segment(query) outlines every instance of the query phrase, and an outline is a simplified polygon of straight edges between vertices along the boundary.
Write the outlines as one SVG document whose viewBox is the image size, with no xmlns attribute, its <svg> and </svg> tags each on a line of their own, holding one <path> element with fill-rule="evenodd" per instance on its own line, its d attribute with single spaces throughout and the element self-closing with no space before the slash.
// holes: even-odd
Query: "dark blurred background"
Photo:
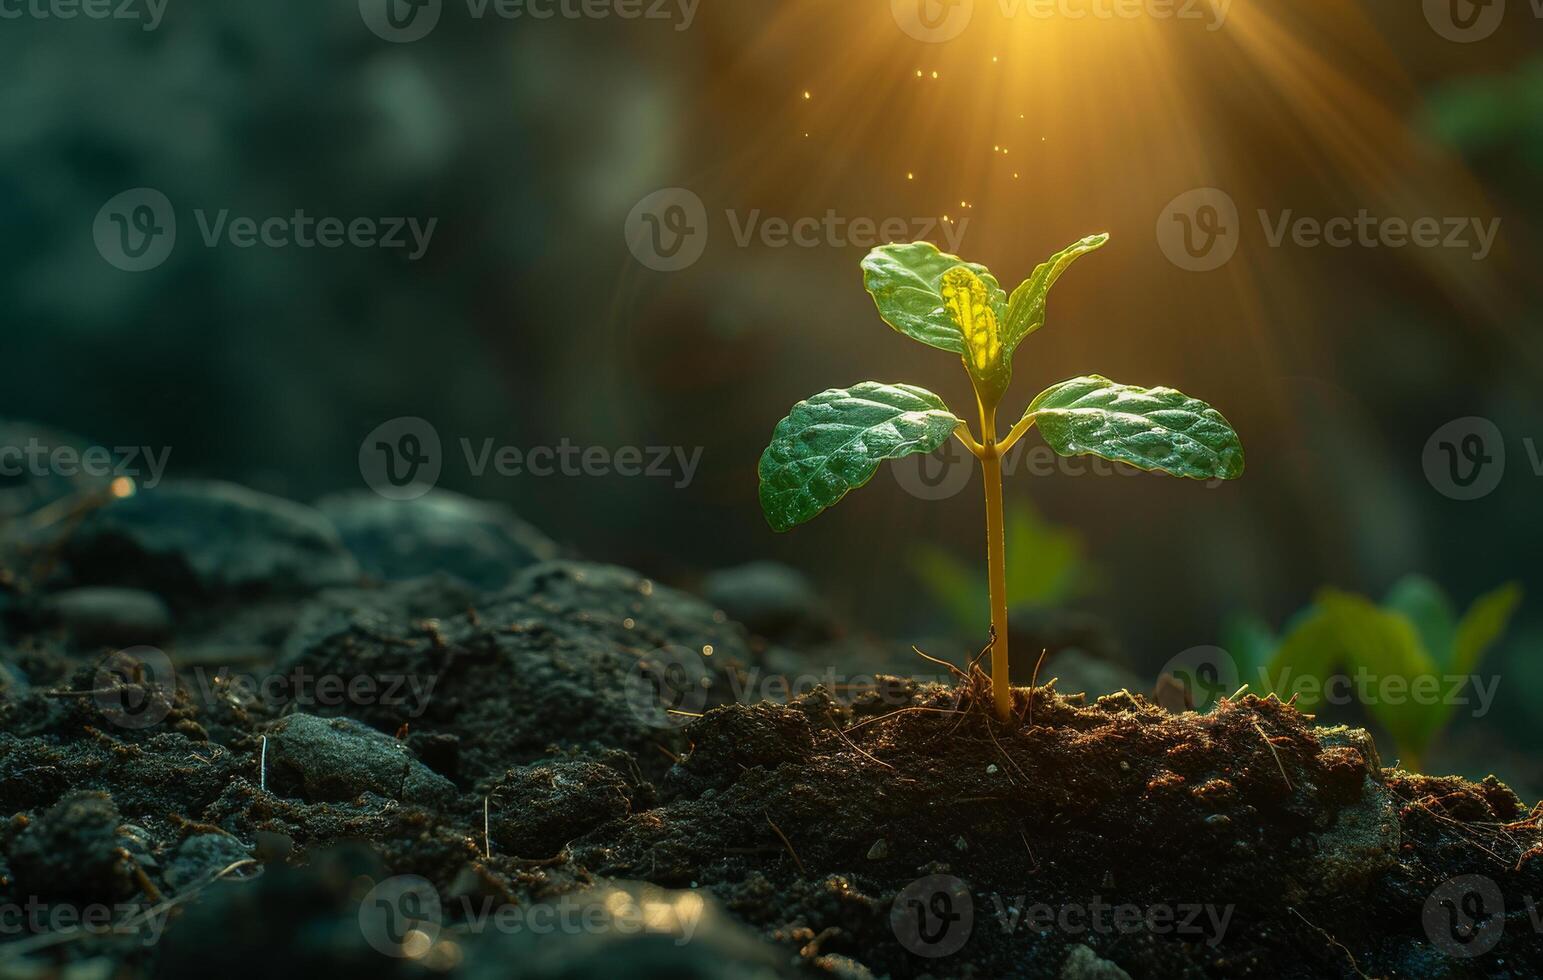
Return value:
<svg viewBox="0 0 1543 980">
<path fill-rule="evenodd" d="M 369 0 L 280 0 L 258 5 L 135 0 L 125 17 L 19 15 L 0 24 L 0 339 L 0 415 L 61 428 L 103 445 L 170 447 L 169 479 L 213 475 L 298 500 L 361 486 L 360 440 L 403 415 L 428 419 L 445 445 L 440 486 L 500 502 L 574 549 L 688 585 L 713 569 L 772 558 L 805 572 L 858 630 L 899 640 L 945 628 L 945 599 L 911 559 L 921 543 L 974 567 L 983 551 L 979 479 L 938 500 L 922 500 L 889 471 L 810 526 L 773 536 L 758 512 L 755 465 L 773 426 L 800 397 L 867 378 L 923 384 L 967 414 L 968 386 L 956 360 L 898 337 L 877 318 L 857 268 L 867 246 L 822 228 L 803 244 L 736 235 L 747 221 L 899 218 L 1015 284 L 1055 249 L 1100 230 L 1113 242 L 1069 271 L 1052 292 L 1048 325 L 1019 351 L 1010 414 L 1048 383 L 1083 373 L 1177 387 L 1219 406 L 1244 437 L 1249 472 L 1232 485 L 1019 472 L 1006 491 L 1079 543 L 1091 585 L 1042 598 L 1101 620 L 1143 681 L 1183 649 L 1219 642 L 1227 618 L 1246 612 L 1278 629 L 1324 585 L 1378 597 L 1407 573 L 1425 574 L 1462 606 L 1508 580 L 1529 596 L 1481 669 L 1502 679 L 1491 714 L 1459 719 L 1432 764 L 1538 785 L 1543 576 L 1538 569 L 1543 413 L 1538 230 L 1543 189 L 1543 20 L 1522 0 L 1486 29 L 1492 8 L 1403 0 L 1285 0 L 1186 7 L 1196 17 L 1005 16 L 1015 5 L 976 0 L 971 8 L 818 1 L 641 4 L 645 16 L 515 17 L 448 0 L 427 34 L 412 41 Z M 703 446 L 693 479 L 471 475 L 459 440 L 517 446 Z M 205 246 L 199 218 L 291 216 L 434 220 L 427 248 Z M 1500 222 L 1493 248 L 1273 245 L 1262 219 L 1356 217 Z M 1220 188 L 1238 209 L 1236 255 L 1210 272 L 1182 268 L 1160 239 L 1170 204 L 1196 188 Z M 137 187 L 165 194 L 178 224 L 174 248 L 154 267 L 130 273 L 109 261 L 98 212 Z M 700 259 L 672 272 L 639 260 L 634 208 L 665 187 L 691 191 L 707 213 Z M 1476 500 L 1443 477 L 1436 430 L 1468 416 L 1490 420 L 1505 454 L 1503 474 Z"/>
</svg>

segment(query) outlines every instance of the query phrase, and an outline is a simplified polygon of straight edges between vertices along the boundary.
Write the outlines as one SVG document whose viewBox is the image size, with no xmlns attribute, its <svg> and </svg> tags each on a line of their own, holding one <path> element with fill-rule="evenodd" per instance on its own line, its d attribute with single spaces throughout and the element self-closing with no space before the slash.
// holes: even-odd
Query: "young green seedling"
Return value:
<svg viewBox="0 0 1543 980">
<path fill-rule="evenodd" d="M 933 452 L 954 435 L 980 460 L 985 482 L 992 687 L 996 712 L 1003 721 L 1011 718 L 1001 458 L 1035 425 L 1053 450 L 1064 456 L 1089 454 L 1145 469 L 1200 480 L 1237 478 L 1244 470 L 1244 454 L 1237 435 L 1220 412 L 1171 388 L 1142 389 L 1092 375 L 1061 382 L 1040 393 L 1004 437 L 997 437 L 997 409 L 1010 383 L 1012 357 L 1022 340 L 1044 325 L 1047 291 L 1073 261 L 1107 243 L 1107 234 L 1083 239 L 1050 258 L 1008 296 L 985 267 L 942 252 L 928 242 L 881 246 L 862 261 L 865 285 L 886 324 L 906 336 L 961 357 L 976 394 L 980 423 L 979 439 L 934 393 L 912 385 L 863 382 L 846 389 L 830 389 L 797 404 L 778 425 L 759 463 L 760 501 L 770 526 L 779 533 L 809 520 L 873 477 L 880 461 Z"/>
</svg>

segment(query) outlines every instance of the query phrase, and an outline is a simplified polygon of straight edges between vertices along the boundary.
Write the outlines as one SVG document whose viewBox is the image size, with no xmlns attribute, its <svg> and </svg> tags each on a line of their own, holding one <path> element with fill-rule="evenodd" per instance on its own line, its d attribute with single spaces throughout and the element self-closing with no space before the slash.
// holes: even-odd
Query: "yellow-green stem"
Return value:
<svg viewBox="0 0 1543 980">
<path fill-rule="evenodd" d="M 992 643 L 991 674 L 994 705 L 999 719 L 1007 722 L 1011 717 L 1011 690 L 1009 672 L 1008 626 L 1006 598 L 1005 531 L 1000 451 L 996 435 L 996 408 L 981 404 L 981 458 L 985 487 L 989 591 L 991 614 Z"/>
</svg>

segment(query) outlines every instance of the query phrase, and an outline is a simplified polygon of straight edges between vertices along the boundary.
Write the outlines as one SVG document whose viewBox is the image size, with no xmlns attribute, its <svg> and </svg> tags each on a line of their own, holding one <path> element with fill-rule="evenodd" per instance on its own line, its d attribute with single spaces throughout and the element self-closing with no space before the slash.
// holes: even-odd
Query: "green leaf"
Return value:
<svg viewBox="0 0 1543 980">
<path fill-rule="evenodd" d="M 1506 584 L 1474 601 L 1457 626 L 1450 665 L 1453 673 L 1465 675 L 1472 673 L 1490 647 L 1504 632 L 1522 597 L 1521 587 L 1515 582 Z"/>
<path fill-rule="evenodd" d="M 911 549 L 908 556 L 909 568 L 933 599 L 944 611 L 959 635 L 976 636 L 990 620 L 988 585 L 984 571 L 977 567 L 979 562 L 968 565 L 941 547 L 919 543 Z"/>
<path fill-rule="evenodd" d="M 1098 583 L 1098 570 L 1087 560 L 1082 539 L 1076 532 L 1049 522 L 1026 502 L 1012 502 L 1006 512 L 1007 605 L 1010 611 L 1024 606 L 1059 608 L 1077 596 L 1090 591 Z M 964 562 L 946 549 L 919 543 L 907 555 L 910 569 L 944 610 L 960 635 L 977 635 L 990 620 L 989 589 L 985 566 L 978 554 Z"/>
<path fill-rule="evenodd" d="M 1069 528 L 1056 525 L 1045 519 L 1027 501 L 1008 504 L 1005 522 L 1007 579 L 1007 598 L 1010 609 L 1019 606 L 1059 607 L 1082 593 L 1089 591 L 1097 584 L 1098 572 L 1087 559 L 1081 535 Z"/>
<path fill-rule="evenodd" d="M 1266 679 L 1260 673 L 1267 669 L 1271 659 L 1279 645 L 1279 640 L 1266 622 L 1251 613 L 1237 613 L 1227 617 L 1221 628 L 1221 646 L 1228 651 L 1237 663 L 1240 678 L 1253 684 Z"/>
<path fill-rule="evenodd" d="M 1307 611 L 1296 619 L 1270 664 L 1271 681 L 1276 681 L 1282 697 L 1297 693 L 1296 707 L 1311 714 L 1321 702 L 1325 683 L 1343 670 L 1350 681 L 1335 694 L 1369 694 L 1361 705 L 1397 742 L 1401 755 L 1419 758 L 1446 724 L 1454 704 L 1421 704 L 1409 689 L 1384 699 L 1384 686 L 1389 678 L 1403 678 L 1408 686 L 1423 678 L 1433 678 L 1440 669 L 1407 616 L 1380 607 L 1366 597 L 1325 588 Z M 1364 674 L 1371 686 L 1363 689 L 1357 680 Z"/>
<path fill-rule="evenodd" d="M 1352 676 L 1352 682 L 1342 693 L 1368 694 L 1362 707 L 1394 738 L 1403 763 L 1416 766 L 1449 722 L 1458 705 L 1449 697 L 1445 677 L 1470 675 L 1494 641 L 1503 633 L 1521 599 L 1521 590 L 1513 582 L 1477 599 L 1458 622 L 1442 589 L 1424 577 L 1409 575 L 1394 584 L 1381 608 L 1360 596 L 1325 588 L 1286 628 L 1286 634 L 1269 665 L 1270 682 L 1282 698 L 1298 693 L 1297 707 L 1311 713 L 1322 700 L 1316 690 L 1340 670 Z M 1382 686 L 1396 676 L 1407 683 L 1403 691 Z M 1370 685 L 1363 690 L 1359 682 L 1363 674 Z"/>
<path fill-rule="evenodd" d="M 779 422 L 759 464 L 760 498 L 766 520 L 779 533 L 809 520 L 841 499 L 848 491 L 868 483 L 882 460 L 933 452 L 949 438 L 960 423 L 936 394 L 914 386 L 863 382 L 848 389 L 830 389 L 795 405 L 788 417 Z"/>
<path fill-rule="evenodd" d="M 1207 404 L 1166 387 L 1148 389 L 1118 384 L 1097 375 L 1072 379 L 1053 386 L 1036 397 L 1024 415 L 1032 415 L 1049 445 L 1063 456 L 1090 454 L 1138 467 L 1193 479 L 1236 479 L 1244 471 L 1244 456 L 1239 438 L 1225 418 Z"/>
<path fill-rule="evenodd" d="M 1411 574 L 1403 577 L 1393 585 L 1383 603 L 1385 608 L 1403 615 L 1412 623 L 1419 634 L 1425 650 L 1438 665 L 1446 666 L 1451 663 L 1456 627 L 1456 616 L 1444 591 L 1430 579 L 1418 574 Z"/>
<path fill-rule="evenodd" d="M 979 278 L 985 288 L 988 307 L 999 324 L 1006 317 L 1006 293 L 986 268 L 941 251 L 929 242 L 884 245 L 873 249 L 862 262 L 865 287 L 871 295 L 882 318 L 895 330 L 927 345 L 964 356 L 967 351 L 966 338 L 943 296 L 943 278 L 951 270 L 963 266 Z"/>
<path fill-rule="evenodd" d="M 1350 675 L 1350 683 L 1334 693 L 1356 695 L 1363 693 L 1355 681 L 1362 670 L 1373 683 L 1363 708 L 1393 736 L 1403 754 L 1419 756 L 1446 721 L 1452 707 L 1419 703 L 1406 691 L 1402 696 L 1385 700 L 1379 694 L 1386 677 L 1401 677 L 1408 683 L 1436 673 L 1438 667 L 1421 642 L 1414 624 L 1406 616 L 1380 608 L 1364 597 L 1326 588 L 1288 631 L 1268 669 L 1277 694 L 1284 698 L 1296 693 L 1298 709 L 1312 714 L 1323 700 L 1324 685 L 1341 670 Z"/>
<path fill-rule="evenodd" d="M 1321 701 L 1322 686 L 1337 666 L 1342 651 L 1338 643 L 1333 622 L 1318 607 L 1311 607 L 1305 613 L 1296 617 L 1268 664 L 1267 681 L 1271 690 L 1284 700 L 1297 696 L 1297 707 L 1305 713 L 1312 713 Z"/>
<path fill-rule="evenodd" d="M 1445 724 L 1454 706 L 1448 703 L 1421 704 L 1406 687 L 1403 695 L 1384 698 L 1381 693 L 1387 678 L 1400 677 L 1409 685 L 1422 677 L 1435 677 L 1440 670 L 1421 642 L 1414 624 L 1405 616 L 1382 609 L 1365 597 L 1325 589 L 1317 603 L 1332 625 L 1333 633 L 1343 651 L 1338 659 L 1348 666 L 1363 669 L 1377 681 L 1364 707 L 1394 738 L 1403 754 L 1422 755 L 1435 735 Z"/>
<path fill-rule="evenodd" d="M 1014 290 L 1009 301 L 1003 332 L 1003 342 L 1009 358 L 1023 339 L 1044 325 L 1048 291 L 1058 278 L 1076 259 L 1101 247 L 1109 241 L 1109 234 L 1099 234 L 1084 238 L 1054 255 L 1035 269 L 1032 275 Z"/>
</svg>

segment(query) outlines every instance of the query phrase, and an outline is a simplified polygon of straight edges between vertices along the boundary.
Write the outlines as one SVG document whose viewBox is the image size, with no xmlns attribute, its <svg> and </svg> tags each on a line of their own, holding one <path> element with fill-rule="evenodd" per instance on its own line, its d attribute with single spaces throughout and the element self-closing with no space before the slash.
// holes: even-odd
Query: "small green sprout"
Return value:
<svg viewBox="0 0 1543 980">
<path fill-rule="evenodd" d="M 1044 325 L 1048 289 L 1076 259 L 1105 245 L 1108 235 L 1094 235 L 1076 243 L 1045 261 L 1009 296 L 985 267 L 942 252 L 927 241 L 875 247 L 862 262 L 865 285 L 886 324 L 904 335 L 960 357 L 975 389 L 980 421 L 980 438 L 932 392 L 911 385 L 868 382 L 823 392 L 797 404 L 778 425 L 759 463 L 760 501 L 769 526 L 780 533 L 809 520 L 873 477 L 880 461 L 933 452 L 954 435 L 980 460 L 985 479 L 992 688 L 997 715 L 1006 722 L 1011 715 L 1007 628 L 1007 596 L 1001 458 L 1033 426 L 1061 456 L 1094 455 L 1140 468 L 1200 480 L 1237 478 L 1244 470 L 1244 455 L 1238 436 L 1220 412 L 1171 388 L 1138 388 L 1093 375 L 1063 381 L 1038 394 L 1003 438 L 997 435 L 997 409 L 1011 381 L 1012 358 L 1021 341 Z"/>
<path fill-rule="evenodd" d="M 1251 616 L 1234 617 L 1227 625 L 1224 641 L 1235 653 L 1246 678 L 1258 677 L 1262 689 L 1294 701 L 1301 711 L 1315 713 L 1330 691 L 1330 679 L 1341 671 L 1356 671 L 1378 685 L 1375 690 L 1354 686 L 1368 712 L 1394 739 L 1401 769 L 1423 771 L 1428 755 L 1469 694 L 1452 689 L 1452 683 L 1470 684 L 1483 697 L 1475 671 L 1488 651 L 1503 636 L 1523 597 L 1520 585 L 1510 582 L 1475 599 L 1460 617 L 1448 595 L 1434 581 L 1411 574 L 1396 582 L 1380 606 L 1368 597 L 1329 588 L 1321 589 L 1312 604 L 1292 618 L 1278 638 L 1265 623 Z"/>
</svg>

